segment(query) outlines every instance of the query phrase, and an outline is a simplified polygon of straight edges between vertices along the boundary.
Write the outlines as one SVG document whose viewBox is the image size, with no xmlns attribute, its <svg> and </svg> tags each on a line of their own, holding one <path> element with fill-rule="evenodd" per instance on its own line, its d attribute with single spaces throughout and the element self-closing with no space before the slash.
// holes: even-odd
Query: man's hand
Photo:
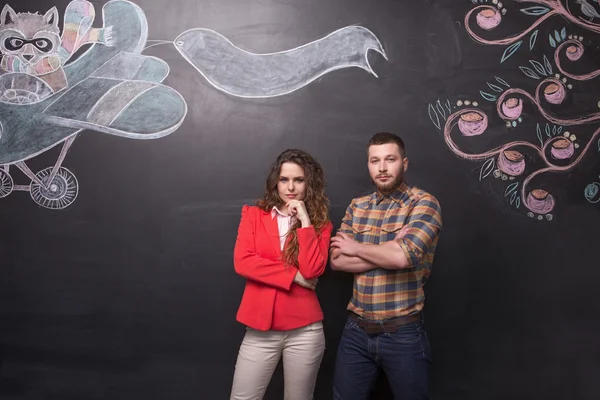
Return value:
<svg viewBox="0 0 600 400">
<path fill-rule="evenodd" d="M 361 245 L 357 242 L 344 233 L 338 232 L 331 240 L 330 247 L 331 245 L 332 250 L 339 249 L 340 254 L 351 257 L 357 256 L 359 249 Z"/>
<path fill-rule="evenodd" d="M 295 276 L 293 282 L 299 285 L 308 289 L 315 290 L 318 280 L 318 278 L 311 279 L 307 280 L 301 275 L 300 271 L 298 271 Z"/>
<path fill-rule="evenodd" d="M 310 226 L 311 222 L 306 209 L 304 202 L 300 200 L 292 200 L 287 203 L 288 214 L 292 216 L 296 216 L 300 221 L 303 227 Z"/>
</svg>

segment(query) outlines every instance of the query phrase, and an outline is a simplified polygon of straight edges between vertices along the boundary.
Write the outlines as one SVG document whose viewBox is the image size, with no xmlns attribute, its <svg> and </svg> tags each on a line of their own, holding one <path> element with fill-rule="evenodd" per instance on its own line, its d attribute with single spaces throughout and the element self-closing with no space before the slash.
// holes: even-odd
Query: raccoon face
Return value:
<svg viewBox="0 0 600 400">
<path fill-rule="evenodd" d="M 57 52 L 61 43 L 60 40 L 58 24 L 58 13 L 55 7 L 51 9 L 44 15 L 25 13 L 16 13 L 9 5 L 5 5 L 0 15 L 0 53 L 15 56 L 25 65 L 34 65 L 43 58 Z"/>
</svg>

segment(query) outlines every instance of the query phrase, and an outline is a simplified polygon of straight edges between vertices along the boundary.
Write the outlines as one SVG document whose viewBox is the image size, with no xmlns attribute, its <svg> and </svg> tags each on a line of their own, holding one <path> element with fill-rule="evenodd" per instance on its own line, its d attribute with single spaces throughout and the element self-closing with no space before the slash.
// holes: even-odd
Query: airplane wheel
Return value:
<svg viewBox="0 0 600 400">
<path fill-rule="evenodd" d="M 0 170 L 0 198 L 3 198 L 7 196 L 12 193 L 14 187 L 14 183 L 12 178 L 9 173 L 1 169 Z"/>
<path fill-rule="evenodd" d="M 30 194 L 34 202 L 43 207 L 56 210 L 66 208 L 74 202 L 78 193 L 78 183 L 73 173 L 64 167 L 60 167 L 52 182 L 48 182 L 53 167 L 49 167 L 35 174 L 44 184 L 44 187 L 33 181 L 30 186 Z"/>
</svg>

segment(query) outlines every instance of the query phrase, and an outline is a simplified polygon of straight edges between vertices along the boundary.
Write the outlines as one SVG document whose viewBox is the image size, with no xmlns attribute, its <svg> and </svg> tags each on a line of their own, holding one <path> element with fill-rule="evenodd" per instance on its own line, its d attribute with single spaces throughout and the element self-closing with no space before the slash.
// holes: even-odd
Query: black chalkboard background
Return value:
<svg viewBox="0 0 600 400">
<path fill-rule="evenodd" d="M 410 163 L 408 181 L 433 193 L 443 206 L 444 227 L 430 281 L 426 284 L 426 321 L 434 359 L 432 394 L 434 399 L 597 399 L 600 394 L 600 302 L 597 292 L 600 276 L 597 243 L 600 238 L 600 205 L 586 200 L 583 190 L 600 175 L 598 136 L 576 169 L 539 180 L 558 200 L 551 221 L 528 217 L 523 205 L 518 210 L 504 194 L 506 184 L 490 176 L 479 181 L 483 161 L 467 161 L 454 155 L 429 117 L 428 104 L 463 101 L 476 101 L 490 119 L 486 139 L 473 142 L 457 137 L 468 151 L 490 149 L 515 137 L 536 142 L 536 125 L 548 122 L 526 101 L 522 124 L 508 131 L 493 104 L 480 96 L 495 75 L 531 93 L 537 83 L 517 69 L 531 60 L 555 54 L 547 36 L 565 27 L 570 34 L 583 35 L 586 52 L 578 67 L 585 73 L 600 68 L 600 36 L 555 15 L 539 25 L 538 44 L 530 51 L 528 34 L 521 48 L 500 64 L 505 47 L 475 43 L 464 29 L 464 15 L 475 5 L 469 0 L 424 1 L 290 0 L 243 1 L 239 0 L 138 0 L 148 19 L 149 39 L 172 40 L 188 28 L 212 28 L 248 52 L 267 53 L 295 48 L 353 23 L 367 27 L 381 40 L 389 61 L 372 51 L 368 58 L 378 78 L 358 68 L 339 69 L 288 95 L 264 99 L 245 99 L 228 95 L 212 87 L 171 45 L 156 46 L 143 52 L 166 60 L 171 70 L 164 83 L 182 94 L 189 108 L 185 121 L 175 133 L 157 140 L 135 140 L 89 131 L 81 132 L 63 164 L 77 175 L 80 189 L 76 202 L 59 212 L 37 206 L 25 192 L 16 192 L 0 200 L 0 399 L 227 399 L 235 361 L 245 328 L 234 320 L 245 282 L 233 271 L 232 254 L 242 205 L 261 195 L 268 166 L 280 150 L 300 146 L 318 158 L 326 171 L 333 223 L 337 227 L 351 198 L 372 190 L 366 168 L 365 145 L 372 134 L 381 130 L 396 132 L 405 139 Z M 346 315 L 344 310 L 351 294 L 351 275 L 326 271 L 317 290 L 325 315 L 327 347 L 314 398 L 330 399 L 336 349 Z M 564 104 L 549 109 L 567 119 L 600 111 L 598 78 L 574 83 Z M 524 31 L 537 19 L 518 10 L 535 4 L 506 1 L 507 14 L 499 29 L 484 36 L 494 40 Z M 27 162 L 34 172 L 53 164 L 60 151 L 59 146 Z M 48 11 L 47 1 L 21 0 L 10 5 L 18 12 Z M 568 128 L 584 146 L 598 127 L 597 122 Z M 278 368 L 265 399 L 282 399 L 283 380 Z M 371 398 L 392 398 L 383 377 Z M 55 0 L 61 19 L 67 2 Z M 99 23 L 103 1 L 94 2 Z M 581 15 L 579 4 L 569 2 L 574 14 Z M 15 180 L 28 180 L 13 168 Z M 598 3 L 587 0 L 599 11 Z"/>
</svg>

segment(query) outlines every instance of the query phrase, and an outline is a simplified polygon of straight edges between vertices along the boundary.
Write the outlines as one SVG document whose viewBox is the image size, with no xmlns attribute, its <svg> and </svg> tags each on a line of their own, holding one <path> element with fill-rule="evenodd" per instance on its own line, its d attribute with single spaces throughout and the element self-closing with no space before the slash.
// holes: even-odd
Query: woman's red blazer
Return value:
<svg viewBox="0 0 600 400">
<path fill-rule="evenodd" d="M 292 282 L 298 270 L 307 279 L 317 278 L 324 273 L 327 262 L 330 237 L 334 226 L 329 222 L 318 234 L 312 226 L 297 229 L 297 233 L 299 245 L 298 268 L 287 264 L 280 260 L 281 254 L 277 218 L 255 206 L 244 205 L 242 211 L 234 253 L 234 266 L 237 273 L 247 279 L 240 306 L 237 313 L 237 321 L 257 330 L 288 330 L 305 326 L 323 319 L 323 314 L 315 291 Z"/>
</svg>

